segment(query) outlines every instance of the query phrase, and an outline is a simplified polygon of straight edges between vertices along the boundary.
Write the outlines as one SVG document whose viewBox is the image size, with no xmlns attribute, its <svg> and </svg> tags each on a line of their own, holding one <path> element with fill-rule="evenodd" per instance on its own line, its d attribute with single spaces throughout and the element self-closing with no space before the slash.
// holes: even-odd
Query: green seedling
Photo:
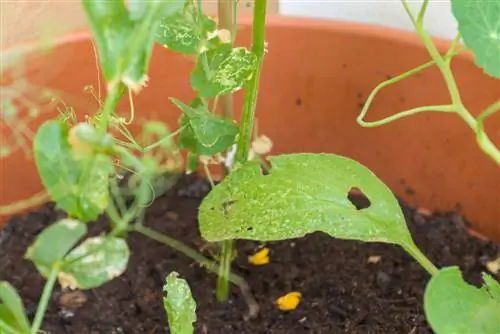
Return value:
<svg viewBox="0 0 500 334">
<path fill-rule="evenodd" d="M 244 280 L 231 271 L 235 238 L 266 241 L 296 238 L 318 231 L 343 239 L 391 243 L 401 246 L 431 274 L 424 301 L 427 319 L 437 333 L 499 333 L 500 326 L 500 287 L 492 277 L 485 274 L 483 287 L 477 288 L 465 283 L 456 267 L 437 268 L 416 246 L 405 224 L 404 218 L 395 196 L 369 169 L 348 158 L 330 154 L 292 154 L 269 157 L 269 164 L 260 162 L 261 150 L 252 151 L 256 105 L 265 50 L 266 0 L 254 0 L 253 7 L 252 44 L 249 49 L 234 44 L 236 33 L 237 0 L 220 2 L 219 23 L 203 13 L 201 1 L 130 0 L 128 8 L 123 1 L 83 0 L 107 94 L 103 100 L 91 90 L 100 108 L 84 122 L 79 124 L 68 105 L 60 118 L 43 123 L 34 137 L 33 149 L 38 172 L 49 195 L 68 216 L 44 229 L 26 252 L 26 256 L 47 280 L 32 324 L 27 320 L 20 297 L 7 282 L 0 283 L 0 328 L 7 333 L 37 333 L 42 328 L 44 315 L 56 281 L 64 288 L 92 289 L 105 284 L 125 271 L 130 255 L 126 240 L 128 233 L 139 233 L 182 252 L 211 272 L 218 274 L 216 295 L 219 300 L 228 299 L 228 282 L 238 285 L 249 306 L 249 317 L 256 316 L 258 306 Z M 379 126 L 407 116 L 426 111 L 438 111 L 459 115 L 475 133 L 480 148 L 500 165 L 500 152 L 484 131 L 484 122 L 500 109 L 500 99 L 474 118 L 463 103 L 451 69 L 452 58 L 467 49 L 474 53 L 477 65 L 491 76 L 500 77 L 500 3 L 491 1 L 452 0 L 452 8 L 459 25 L 459 32 L 447 54 L 441 55 L 422 26 L 429 1 L 425 1 L 416 16 L 407 0 L 401 0 L 432 59 L 430 62 L 382 83 L 374 89 L 358 118 L 358 124 L 367 127 Z M 199 222 L 202 235 L 208 242 L 216 242 L 221 248 L 219 262 L 207 258 L 180 242 L 144 225 L 145 208 L 175 181 L 169 176 L 183 171 L 180 150 L 187 151 L 186 171 L 191 172 L 202 164 L 211 180 L 207 164 L 211 161 L 224 164 L 228 175 L 204 198 L 199 211 Z M 196 60 L 189 78 L 196 97 L 188 102 L 171 96 L 172 106 L 182 111 L 178 130 L 170 131 L 163 123 L 145 122 L 141 136 L 137 140 L 127 128 L 141 112 L 133 107 L 133 95 L 146 88 L 150 58 L 156 43 Z M 438 66 L 449 89 L 451 102 L 436 106 L 424 106 L 404 111 L 379 121 L 367 122 L 364 118 L 376 94 L 383 88 L 431 66 Z M 171 331 L 175 333 L 193 333 L 196 305 L 186 282 L 174 272 L 166 278 L 164 303 Z M 88 224 L 103 215 L 110 221 L 110 232 L 98 237 L 86 237 Z M 232 114 L 232 94 L 240 90 L 246 91 L 241 120 L 237 123 Z M 356 208 L 348 196 L 352 190 L 360 190 L 370 201 L 368 208 Z M 117 106 L 127 94 L 131 113 L 126 117 L 117 114 Z M 126 171 L 128 175 L 124 187 L 122 177 Z"/>
<path fill-rule="evenodd" d="M 167 315 L 170 332 L 173 334 L 190 334 L 194 333 L 194 324 L 196 321 L 196 303 L 192 296 L 188 283 L 183 279 L 178 277 L 178 272 L 171 272 L 166 278 L 166 282 L 163 288 L 164 294 L 163 304 Z"/>
</svg>

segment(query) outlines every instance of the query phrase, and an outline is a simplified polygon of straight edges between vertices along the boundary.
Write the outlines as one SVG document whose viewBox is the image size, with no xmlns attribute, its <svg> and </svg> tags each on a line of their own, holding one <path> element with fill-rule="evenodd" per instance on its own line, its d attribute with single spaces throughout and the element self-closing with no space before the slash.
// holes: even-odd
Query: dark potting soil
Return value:
<svg viewBox="0 0 500 334">
<path fill-rule="evenodd" d="M 248 310 L 238 288 L 233 286 L 228 304 L 216 302 L 214 293 L 215 275 L 208 273 L 187 257 L 164 245 L 137 234 L 129 235 L 128 240 L 132 255 L 125 274 L 97 289 L 89 291 L 63 292 L 56 287 L 42 328 L 49 333 L 166 333 L 168 328 L 162 304 L 164 277 L 174 270 L 188 280 L 197 303 L 197 333 L 287 333 L 431 333 L 424 316 L 422 305 L 424 288 L 429 275 L 400 248 L 384 244 L 337 240 L 317 232 L 302 239 L 269 243 L 271 261 L 268 265 L 257 267 L 250 264 L 247 259 L 259 246 L 257 242 L 238 241 L 238 257 L 233 269 L 246 279 L 260 305 L 260 313 L 256 319 L 244 321 L 243 316 Z M 500 245 L 486 242 L 470 236 L 461 217 L 455 213 L 426 215 L 403 204 L 404 213 L 416 242 L 437 266 L 460 265 L 470 282 L 479 283 L 479 273 L 485 270 L 485 263 L 500 256 Z M 29 315 L 33 317 L 44 281 L 31 263 L 23 259 L 26 249 L 42 229 L 62 216 L 51 204 L 23 216 L 13 218 L 0 233 L 0 279 L 9 281 L 20 291 Z M 195 175 L 184 178 L 170 191 L 156 200 L 147 211 L 146 224 L 199 249 L 203 246 L 196 224 L 197 209 L 201 199 L 209 189 L 206 183 Z M 291 291 L 300 291 L 303 297 L 297 309 L 291 312 L 280 311 L 274 303 L 277 298 Z M 107 225 L 102 221 L 88 225 L 92 235 L 106 231 Z"/>
</svg>

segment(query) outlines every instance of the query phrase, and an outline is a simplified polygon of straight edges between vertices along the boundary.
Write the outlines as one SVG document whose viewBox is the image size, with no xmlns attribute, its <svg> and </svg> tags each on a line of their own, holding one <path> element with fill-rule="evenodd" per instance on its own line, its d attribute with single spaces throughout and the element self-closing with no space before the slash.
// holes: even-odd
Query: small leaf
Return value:
<svg viewBox="0 0 500 334">
<path fill-rule="evenodd" d="M 43 230 L 37 237 L 33 244 L 27 250 L 25 257 L 33 261 L 37 268 L 44 277 L 48 278 L 54 264 L 58 261 L 62 260 L 64 257 L 77 243 L 87 232 L 87 228 L 85 224 L 73 219 L 62 219 Z"/>
<path fill-rule="evenodd" d="M 162 19 L 156 34 L 156 38 L 157 42 L 176 52 L 180 52 L 186 54 L 197 54 L 207 46 L 209 41 L 217 27 L 216 22 L 203 14 L 199 15 L 198 10 L 194 5 L 193 1 L 188 1 L 183 11 L 180 11 L 174 15 Z"/>
<path fill-rule="evenodd" d="M 199 55 L 195 70 L 191 73 L 191 83 L 193 88 L 199 92 L 200 96 L 205 97 L 211 97 L 223 94 L 236 92 L 241 89 L 246 82 L 252 77 L 257 65 L 257 60 L 256 56 L 244 48 L 240 47 L 234 48 L 229 44 L 220 44 L 217 48 L 211 49 Z"/>
<path fill-rule="evenodd" d="M 318 231 L 324 232 L 336 238 L 378 242 L 394 243 L 410 247 L 414 246 L 401 210 L 396 199 L 390 190 L 370 171 L 359 163 L 344 157 L 327 154 L 289 154 L 269 158 L 272 165 L 269 175 L 263 175 L 259 161 L 251 161 L 235 170 L 211 191 L 201 204 L 199 212 L 199 224 L 202 236 L 210 242 L 235 239 L 248 239 L 265 241 L 296 238 Z M 360 188 L 371 202 L 368 208 L 358 210 L 348 198 L 348 193 L 354 188 Z"/>
<path fill-rule="evenodd" d="M 78 288 L 84 290 L 98 287 L 107 282 L 121 275 L 126 269 L 130 253 L 129 249 L 124 239 L 107 236 L 102 237 L 95 237 L 86 239 L 83 243 L 70 252 L 64 259 L 58 278 L 62 287 Z"/>
<path fill-rule="evenodd" d="M 200 155 L 212 155 L 221 152 L 230 147 L 234 144 L 238 131 L 238 126 L 234 121 L 216 116 L 208 112 L 205 106 L 201 105 L 197 107 L 191 107 L 175 99 L 171 99 L 173 103 L 183 111 L 180 122 L 181 129 L 180 142 L 180 146 L 186 148 L 191 152 Z"/>
<path fill-rule="evenodd" d="M 494 280 L 491 276 L 484 274 L 485 286 L 478 288 L 468 284 L 464 281 L 458 267 L 447 267 L 442 269 L 435 275 L 431 279 L 427 286 L 424 297 L 424 306 L 427 318 L 434 331 L 438 334 L 453 334 L 470 333 L 493 334 L 500 333 L 500 284 Z"/>
<path fill-rule="evenodd" d="M 177 272 L 173 272 L 168 275 L 163 289 L 164 293 L 164 306 L 168 319 L 170 332 L 173 334 L 190 334 L 194 333 L 194 327 L 193 325 L 196 321 L 196 303 L 192 296 L 188 283 L 183 279 L 179 278 Z"/>
<path fill-rule="evenodd" d="M 458 27 L 465 44 L 474 53 L 476 62 L 479 67 L 483 68 L 485 72 L 494 77 L 500 78 L 500 1 L 456 0 L 451 0 L 453 14 L 458 22 Z"/>
<path fill-rule="evenodd" d="M 0 305 L 0 329 L 2 329 L 2 323 L 10 327 L 19 331 L 19 333 L 30 333 L 30 327 L 29 322 L 26 316 L 24 307 L 21 299 L 14 287 L 9 283 L 5 281 L 0 281 L 0 301 L 2 302 Z"/>
<path fill-rule="evenodd" d="M 109 198 L 108 186 L 109 182 L 109 176 L 114 170 L 111 159 L 107 156 L 102 154 L 91 154 L 79 151 L 69 144 L 69 130 L 68 126 L 58 121 L 48 121 L 40 127 L 35 137 L 34 144 L 35 159 L 39 174 L 45 187 L 57 205 L 71 216 L 86 221 L 94 220 L 104 211 L 108 204 Z"/>
</svg>

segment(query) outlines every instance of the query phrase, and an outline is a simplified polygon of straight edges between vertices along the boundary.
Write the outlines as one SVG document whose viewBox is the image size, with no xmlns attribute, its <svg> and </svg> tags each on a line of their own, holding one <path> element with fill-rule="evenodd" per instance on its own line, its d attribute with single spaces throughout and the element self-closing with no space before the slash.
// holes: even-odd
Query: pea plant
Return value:
<svg viewBox="0 0 500 334">
<path fill-rule="evenodd" d="M 263 241 L 281 240 L 302 237 L 310 233 L 321 231 L 335 238 L 388 243 L 399 245 L 417 261 L 432 276 L 427 286 L 424 298 L 424 306 L 428 322 L 437 333 L 500 333 L 500 284 L 490 275 L 483 273 L 483 286 L 478 288 L 465 282 L 458 267 L 437 268 L 416 246 L 407 227 L 399 204 L 392 192 L 367 168 L 349 158 L 328 154 L 290 154 L 271 157 L 269 167 L 264 173 L 258 162 L 252 161 L 239 165 L 218 185 L 209 193 L 200 206 L 199 221 L 202 236 L 209 241 L 217 242 L 236 239 L 247 239 Z M 432 111 L 452 113 L 460 116 L 475 133 L 479 147 L 500 166 L 500 151 L 489 138 L 484 129 L 484 121 L 500 109 L 500 100 L 495 101 L 475 118 L 463 103 L 451 67 L 452 58 L 468 49 L 474 54 L 476 63 L 486 74 L 500 79 L 500 1 L 451 0 L 452 10 L 460 30 L 446 54 L 441 54 L 429 35 L 424 29 L 424 18 L 429 1 L 425 0 L 416 15 L 408 1 L 402 0 L 403 5 L 432 60 L 416 68 L 381 83 L 371 93 L 358 118 L 358 124 L 367 127 L 376 127 L 417 113 Z M 369 122 L 364 119 L 376 94 L 382 89 L 434 65 L 438 67 L 449 90 L 451 103 L 441 105 L 416 107 L 378 121 Z M 348 194 L 353 190 L 361 190 L 371 203 L 367 208 L 357 209 L 348 198 Z M 465 46 L 459 46 L 462 39 Z"/>
<path fill-rule="evenodd" d="M 500 285 L 491 276 L 484 274 L 484 287 L 476 288 L 463 281 L 458 267 L 437 268 L 416 246 L 406 226 L 402 212 L 394 195 L 370 170 L 353 160 L 333 154 L 291 154 L 269 157 L 265 163 L 259 159 L 250 159 L 259 82 L 265 51 L 266 0 L 255 0 L 253 6 L 252 45 L 250 49 L 235 45 L 237 0 L 221 6 L 219 23 L 203 13 L 200 1 L 131 0 L 128 7 L 121 1 L 83 0 L 106 86 L 106 96 L 98 111 L 85 122 L 79 122 L 72 117 L 49 121 L 42 125 L 35 135 L 33 148 L 39 173 L 50 196 L 68 216 L 43 230 L 25 254 L 47 280 L 33 322 L 28 322 L 20 297 L 8 282 L 0 282 L 0 328 L 8 333 L 37 333 L 41 327 L 45 311 L 56 281 L 64 288 L 92 289 L 108 282 L 125 271 L 130 254 L 126 240 L 128 233 L 139 233 L 184 253 L 218 276 L 217 296 L 220 301 L 227 298 L 229 281 L 239 286 L 249 306 L 249 316 L 255 315 L 258 308 L 244 280 L 230 271 L 235 238 L 264 241 L 298 238 L 318 230 L 336 238 L 397 244 L 413 256 L 432 276 L 425 293 L 424 304 L 430 324 L 437 333 L 464 332 L 497 333 L 500 329 Z M 489 74 L 500 78 L 500 63 L 499 29 L 500 5 L 493 2 L 453 0 L 453 12 L 459 23 L 460 32 L 447 54 L 441 55 L 423 28 L 427 0 L 416 17 L 406 0 L 404 5 L 432 58 L 430 62 L 381 84 L 372 93 L 358 120 L 362 126 L 377 126 L 422 111 L 439 111 L 457 113 L 476 132 L 479 146 L 499 164 L 499 151 L 484 132 L 483 122 L 500 108 L 500 100 L 474 118 L 462 103 L 450 66 L 453 57 L 466 49 L 458 47 L 460 39 L 475 55 L 477 64 Z M 217 261 L 209 260 L 191 248 L 144 224 L 145 209 L 160 191 L 174 182 L 176 172 L 185 164 L 191 172 L 201 164 L 210 180 L 208 161 L 224 162 L 227 175 L 204 199 L 199 210 L 199 229 L 206 240 L 220 245 L 221 253 Z M 128 117 L 118 115 L 117 107 L 123 96 L 141 93 L 148 79 L 148 66 L 155 43 L 196 59 L 189 81 L 197 96 L 190 102 L 171 97 L 171 103 L 182 111 L 178 129 L 172 133 L 164 124 L 146 123 L 143 137 L 135 139 L 127 128 L 134 120 L 133 102 Z M 451 104 L 415 108 L 377 122 L 363 121 L 372 100 L 380 89 L 433 65 L 438 66 L 450 90 Z M 172 273 L 166 278 L 164 303 L 171 329 L 176 333 L 192 333 L 196 306 L 186 282 Z M 110 222 L 110 232 L 96 237 L 87 237 L 87 224 L 104 214 Z M 241 118 L 238 123 L 232 115 L 231 93 L 245 89 L 245 99 Z M 370 202 L 369 208 L 357 209 L 347 197 L 352 189 L 360 189 Z M 130 174 L 124 187 L 120 179 L 125 170 Z M 188 151 L 187 162 L 182 161 L 179 150 Z"/>
<path fill-rule="evenodd" d="M 85 88 L 100 102 L 100 108 L 83 122 L 79 122 L 73 112 L 63 112 L 58 119 L 48 121 L 39 127 L 33 139 L 33 150 L 38 172 L 50 197 L 67 216 L 44 229 L 24 254 L 47 280 L 32 323 L 27 319 L 21 299 L 9 282 L 0 282 L 0 330 L 9 333 L 38 333 L 54 287 L 57 281 L 63 289 L 93 290 L 125 272 L 130 255 L 126 239 L 129 233 L 139 233 L 182 252 L 208 270 L 218 274 L 217 296 L 221 301 L 227 298 L 229 282 L 239 287 L 249 307 L 248 318 L 257 315 L 258 307 L 245 281 L 230 270 L 233 253 L 232 242 L 222 243 L 220 261 L 210 260 L 184 244 L 144 224 L 145 209 L 157 195 L 174 183 L 184 162 L 180 150 L 188 151 L 187 170 L 196 170 L 201 163 L 210 179 L 207 163 L 211 161 L 223 162 L 229 173 L 233 157 L 224 157 L 237 144 L 234 160 L 244 164 L 250 155 L 256 98 L 264 49 L 264 29 L 267 3 L 263 0 L 255 3 L 254 34 L 252 50 L 234 45 L 237 1 L 226 2 L 222 7 L 220 24 L 202 12 L 201 1 L 130 0 L 127 7 L 123 1 L 83 0 L 82 4 L 89 23 L 102 74 L 106 84 L 106 97 L 103 102 L 91 87 Z M 134 137 L 127 127 L 134 122 L 135 110 L 132 97 L 145 87 L 148 79 L 148 67 L 155 43 L 177 52 L 194 57 L 195 63 L 190 79 L 196 98 L 187 102 L 171 97 L 171 103 L 182 111 L 178 130 L 171 132 L 163 123 L 147 122 L 139 139 Z M 241 125 L 231 118 L 231 94 L 243 88 L 247 91 Z M 87 236 L 87 225 L 103 215 L 107 216 L 110 226 L 109 232 L 98 236 Z M 118 115 L 117 106 L 126 94 L 130 102 L 130 116 Z M 224 102 L 224 115 L 218 115 L 218 97 Z"/>
</svg>

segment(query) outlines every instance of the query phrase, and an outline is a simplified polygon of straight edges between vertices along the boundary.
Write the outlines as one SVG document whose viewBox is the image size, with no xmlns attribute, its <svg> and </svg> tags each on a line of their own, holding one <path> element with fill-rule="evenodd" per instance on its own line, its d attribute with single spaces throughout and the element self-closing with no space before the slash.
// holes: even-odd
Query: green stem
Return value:
<svg viewBox="0 0 500 334">
<path fill-rule="evenodd" d="M 252 51 L 257 58 L 257 67 L 253 76 L 247 86 L 242 117 L 241 126 L 235 159 L 235 163 L 242 164 L 247 161 L 252 138 L 252 133 L 254 126 L 255 112 L 258 94 L 259 84 L 265 50 L 265 30 L 266 20 L 267 0 L 255 0 L 254 5 L 252 35 Z"/>
<path fill-rule="evenodd" d="M 102 112 L 99 125 L 99 130 L 101 134 L 105 134 L 107 132 L 110 120 L 118 105 L 123 95 L 126 87 L 122 84 L 114 85 L 109 91 L 103 106 Z"/>
<path fill-rule="evenodd" d="M 143 225 L 137 225 L 132 228 L 132 230 L 158 242 L 162 243 L 180 252 L 194 260 L 211 272 L 217 274 L 219 271 L 219 267 L 215 262 L 208 259 L 191 248 L 175 239 Z M 228 280 L 239 287 L 249 307 L 249 317 L 255 317 L 258 311 L 258 305 L 252 295 L 249 287 L 243 278 L 232 273 L 229 273 Z"/>
<path fill-rule="evenodd" d="M 411 242 L 411 244 L 407 246 L 403 246 L 406 252 L 410 254 L 421 266 L 429 272 L 429 274 L 434 275 L 438 273 L 439 269 L 427 258 L 413 242 Z"/>
<path fill-rule="evenodd" d="M 221 301 L 225 301 L 228 299 L 229 291 L 229 282 L 227 278 L 231 265 L 231 260 L 234 249 L 234 244 L 232 240 L 222 242 L 221 248 L 221 257 L 220 261 L 221 265 L 218 275 L 216 293 L 217 300 Z M 233 40 L 233 33 L 231 31 L 233 27 L 233 9 L 232 2 L 235 0 L 218 0 L 219 29 L 225 29 L 231 32 L 231 39 Z M 222 113 L 225 118 L 233 119 L 233 98 L 232 94 L 225 94 L 221 96 L 222 109 Z M 214 104 L 217 103 L 217 99 L 215 99 Z M 209 169 L 204 165 L 205 169 Z M 226 169 L 223 170 L 227 173 Z"/>
<path fill-rule="evenodd" d="M 36 334 L 40 328 L 52 293 L 59 270 L 59 264 L 55 264 L 52 269 L 49 277 L 45 285 L 39 302 L 34 320 L 32 324 L 31 330 L 31 334 Z"/>
<path fill-rule="evenodd" d="M 50 196 L 45 189 L 29 198 L 22 200 L 17 201 L 9 204 L 0 206 L 0 216 L 9 216 L 14 214 L 20 211 L 40 205 L 45 203 L 50 200 Z"/>
<path fill-rule="evenodd" d="M 416 20 L 407 0 L 401 0 L 407 12 L 415 26 L 417 32 L 432 59 L 434 60 L 440 71 L 443 77 L 449 92 L 452 103 L 456 109 L 455 111 L 476 134 L 477 141 L 481 149 L 499 165 L 500 165 L 500 151 L 491 140 L 486 133 L 482 132 L 482 134 L 478 135 L 481 126 L 464 105 L 462 101 L 460 93 L 448 60 L 440 54 L 431 37 L 424 29 L 422 23 Z M 455 48 L 458 40 L 456 39 L 452 44 Z"/>
</svg>

